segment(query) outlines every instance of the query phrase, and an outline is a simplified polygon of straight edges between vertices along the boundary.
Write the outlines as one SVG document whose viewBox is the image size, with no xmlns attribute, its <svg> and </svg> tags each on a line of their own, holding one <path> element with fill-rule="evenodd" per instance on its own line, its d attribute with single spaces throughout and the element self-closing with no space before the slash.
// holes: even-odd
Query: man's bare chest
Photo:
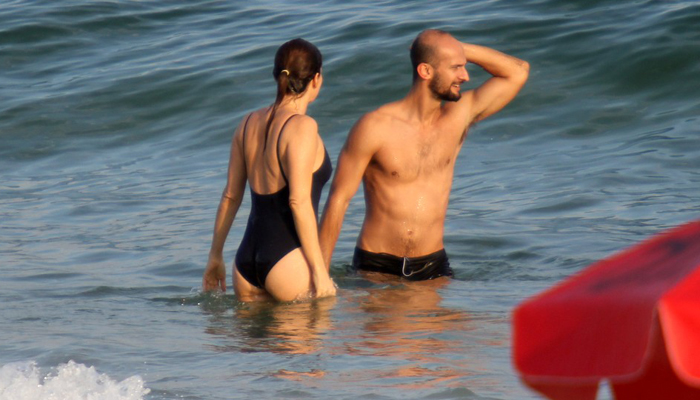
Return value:
<svg viewBox="0 0 700 400">
<path fill-rule="evenodd" d="M 403 138 L 403 140 L 392 140 L 384 144 L 374 156 L 369 167 L 385 177 L 400 180 L 410 180 L 435 178 L 445 174 L 451 175 L 454 167 L 454 162 L 459 150 L 457 146 L 458 144 L 444 138 L 439 139 L 431 138 L 421 139 L 409 138 Z"/>
</svg>

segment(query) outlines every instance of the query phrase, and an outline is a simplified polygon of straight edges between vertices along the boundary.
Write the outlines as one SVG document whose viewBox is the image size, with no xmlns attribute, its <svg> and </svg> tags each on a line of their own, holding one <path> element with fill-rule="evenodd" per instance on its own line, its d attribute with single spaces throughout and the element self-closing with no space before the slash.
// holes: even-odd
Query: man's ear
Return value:
<svg viewBox="0 0 700 400">
<path fill-rule="evenodd" d="M 428 80 L 432 78 L 434 72 L 433 68 L 430 64 L 426 63 L 420 63 L 417 67 L 417 72 L 420 77 L 425 80 Z"/>
</svg>

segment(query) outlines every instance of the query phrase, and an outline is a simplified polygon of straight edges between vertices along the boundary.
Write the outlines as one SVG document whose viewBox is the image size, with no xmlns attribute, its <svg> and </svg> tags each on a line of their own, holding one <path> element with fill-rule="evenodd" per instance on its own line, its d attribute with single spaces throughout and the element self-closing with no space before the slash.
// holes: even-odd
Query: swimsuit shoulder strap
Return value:
<svg viewBox="0 0 700 400">
<path fill-rule="evenodd" d="M 279 150 L 281 139 L 281 137 L 287 124 L 291 119 L 297 115 L 298 114 L 294 114 L 288 118 L 284 123 L 282 127 L 278 136 L 277 143 L 277 157 L 280 171 L 284 179 L 288 186 L 288 180 L 283 167 L 280 156 Z"/>
<path fill-rule="evenodd" d="M 246 135 L 247 127 L 249 120 L 253 113 L 249 113 L 245 121 L 242 134 L 242 143 L 243 149 L 242 147 L 243 152 L 244 164 L 246 164 L 246 168 L 249 168 L 247 167 L 246 156 L 246 150 L 245 152 L 246 146 L 245 148 L 246 140 Z"/>
</svg>

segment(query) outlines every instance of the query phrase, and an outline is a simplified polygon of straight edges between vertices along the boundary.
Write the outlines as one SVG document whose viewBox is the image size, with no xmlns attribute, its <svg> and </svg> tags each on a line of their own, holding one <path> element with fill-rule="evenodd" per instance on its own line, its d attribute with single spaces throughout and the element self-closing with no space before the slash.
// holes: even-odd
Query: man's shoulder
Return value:
<svg viewBox="0 0 700 400">
<path fill-rule="evenodd" d="M 363 115 L 358 121 L 355 128 L 360 131 L 380 132 L 401 120 L 397 103 L 396 102 L 383 105 Z"/>
<path fill-rule="evenodd" d="M 396 122 L 396 117 L 393 112 L 390 103 L 368 112 L 361 116 L 355 124 L 348 135 L 346 146 L 353 149 L 362 149 L 363 152 L 369 152 L 373 153 L 382 147 L 388 137 L 393 130 L 392 127 Z"/>
</svg>

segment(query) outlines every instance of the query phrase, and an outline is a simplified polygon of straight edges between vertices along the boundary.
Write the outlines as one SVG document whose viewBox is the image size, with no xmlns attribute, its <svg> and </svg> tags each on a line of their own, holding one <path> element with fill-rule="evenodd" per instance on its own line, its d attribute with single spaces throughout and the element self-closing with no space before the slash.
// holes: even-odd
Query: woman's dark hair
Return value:
<svg viewBox="0 0 700 400">
<path fill-rule="evenodd" d="M 285 95 L 291 94 L 300 95 L 306 90 L 309 83 L 317 73 L 320 73 L 322 65 L 322 56 L 318 48 L 309 42 L 301 38 L 297 38 L 284 43 L 276 52 L 273 71 L 273 76 L 277 83 L 277 95 L 267 122 L 265 134 L 265 146 L 272 121 L 279 105 L 283 99 Z"/>
</svg>

